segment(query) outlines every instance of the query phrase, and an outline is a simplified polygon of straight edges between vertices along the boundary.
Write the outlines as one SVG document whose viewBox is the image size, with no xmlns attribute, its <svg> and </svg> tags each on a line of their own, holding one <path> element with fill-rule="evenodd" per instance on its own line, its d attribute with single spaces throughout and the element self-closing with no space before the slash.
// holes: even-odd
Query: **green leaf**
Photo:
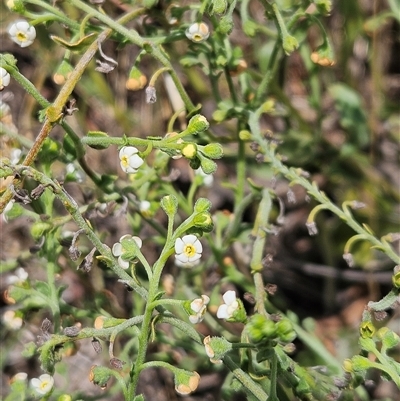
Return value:
<svg viewBox="0 0 400 401">
<path fill-rule="evenodd" d="M 89 45 L 93 43 L 97 34 L 95 33 L 91 33 L 76 41 L 72 43 L 68 42 L 62 38 L 59 37 L 55 35 L 50 35 L 50 37 L 53 41 L 67 49 L 71 51 L 75 51 L 77 52 L 84 51 Z"/>
</svg>

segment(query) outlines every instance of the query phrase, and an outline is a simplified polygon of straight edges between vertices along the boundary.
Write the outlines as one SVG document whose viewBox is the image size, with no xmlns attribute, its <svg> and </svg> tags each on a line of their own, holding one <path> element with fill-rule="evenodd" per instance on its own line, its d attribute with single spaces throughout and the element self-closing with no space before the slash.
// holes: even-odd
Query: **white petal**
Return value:
<svg viewBox="0 0 400 401">
<path fill-rule="evenodd" d="M 196 240 L 193 244 L 196 250 L 196 254 L 197 253 L 201 254 L 203 250 L 203 248 L 201 243 L 197 238 Z"/>
<path fill-rule="evenodd" d="M 183 253 L 179 254 L 176 254 L 175 257 L 178 261 L 185 264 L 189 262 L 189 258 Z"/>
<path fill-rule="evenodd" d="M 223 299 L 225 303 L 225 304 L 229 305 L 236 301 L 236 295 L 235 291 L 231 290 L 226 292 L 223 295 Z"/>
<path fill-rule="evenodd" d="M 112 248 L 112 254 L 117 257 L 121 255 L 122 253 L 122 245 L 119 243 L 115 243 Z"/>
<path fill-rule="evenodd" d="M 144 162 L 142 158 L 136 154 L 135 154 L 129 157 L 129 166 L 133 168 L 138 169 Z"/>
<path fill-rule="evenodd" d="M 130 265 L 129 261 L 127 261 L 123 260 L 121 256 L 118 257 L 118 262 L 119 266 L 123 269 L 128 269 Z"/>
<path fill-rule="evenodd" d="M 197 241 L 197 237 L 195 235 L 191 234 L 187 235 L 185 235 L 182 239 L 185 244 L 193 244 Z"/>
<path fill-rule="evenodd" d="M 194 256 L 188 257 L 188 261 L 191 262 L 195 262 L 201 258 L 201 254 L 195 254 Z"/>
<path fill-rule="evenodd" d="M 185 244 L 181 238 L 177 238 L 175 242 L 175 252 L 178 254 L 182 254 L 184 249 Z"/>
<path fill-rule="evenodd" d="M 220 305 L 217 311 L 217 317 L 221 319 L 226 319 L 230 317 L 228 314 L 227 307 L 227 305 L 223 304 L 221 305 Z"/>
<path fill-rule="evenodd" d="M 189 320 L 192 324 L 196 324 L 198 323 L 202 320 L 201 317 L 200 317 L 196 315 L 191 315 L 189 316 Z"/>
<path fill-rule="evenodd" d="M 136 243 L 139 248 L 143 247 L 142 246 L 142 242 L 143 243 L 140 237 L 136 236 L 133 236 L 132 238 Z"/>
</svg>

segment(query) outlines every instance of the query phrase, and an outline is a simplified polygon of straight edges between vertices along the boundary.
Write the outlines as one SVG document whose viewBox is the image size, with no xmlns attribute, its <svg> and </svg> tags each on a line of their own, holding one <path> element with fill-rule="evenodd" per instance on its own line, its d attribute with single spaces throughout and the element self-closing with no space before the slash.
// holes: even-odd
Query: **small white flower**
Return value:
<svg viewBox="0 0 400 401">
<path fill-rule="evenodd" d="M 127 173 L 136 173 L 138 169 L 144 162 L 142 158 L 138 154 L 138 148 L 131 146 L 124 146 L 119 152 L 120 164 L 123 171 Z"/>
<path fill-rule="evenodd" d="M 193 268 L 199 265 L 200 263 L 200 259 L 197 260 L 193 262 L 181 262 L 180 260 L 176 259 L 175 260 L 175 264 L 177 267 L 188 268 Z"/>
<path fill-rule="evenodd" d="M 2 319 L 3 323 L 11 330 L 17 330 L 21 328 L 23 323 L 23 321 L 21 317 L 17 315 L 15 311 L 11 310 L 8 310 L 3 314 Z"/>
<path fill-rule="evenodd" d="M 36 31 L 34 27 L 29 24 L 26 20 L 21 19 L 14 22 L 14 23 L 10 24 L 8 28 L 8 32 L 12 40 L 16 43 L 23 48 L 28 46 L 32 44 L 36 37 Z"/>
<path fill-rule="evenodd" d="M 6 280 L 5 280 L 7 285 L 20 284 L 27 280 L 28 276 L 28 274 L 24 268 L 20 267 L 15 270 L 14 274 L 6 278 Z"/>
<path fill-rule="evenodd" d="M 10 75 L 4 68 L 0 67 L 0 91 L 4 89 L 5 87 L 9 85 L 10 81 Z"/>
<path fill-rule="evenodd" d="M 217 312 L 217 317 L 221 319 L 228 319 L 232 317 L 235 311 L 239 309 L 239 304 L 236 298 L 236 294 L 235 291 L 230 290 L 232 291 L 227 291 L 223 296 L 224 304 L 220 305 Z"/>
<path fill-rule="evenodd" d="M 119 242 L 114 244 L 112 248 L 112 252 L 115 257 L 118 257 L 118 263 L 120 267 L 124 269 L 128 269 L 130 265 L 130 262 L 123 259 L 122 256 L 126 251 L 123 247 L 121 243 L 122 240 L 126 239 L 130 239 L 130 238 L 134 240 L 139 248 L 143 247 L 142 246 L 142 241 L 139 237 L 135 236 L 127 235 L 125 235 L 121 237 Z"/>
<path fill-rule="evenodd" d="M 53 387 L 54 383 L 54 381 L 53 377 L 47 374 L 43 374 L 38 378 L 34 378 L 30 380 L 31 385 L 38 394 L 43 395 L 44 395 L 50 392 Z"/>
<path fill-rule="evenodd" d="M 175 245 L 175 251 L 176 253 L 175 258 L 180 262 L 184 264 L 191 263 L 198 261 L 201 257 L 202 251 L 202 245 L 195 235 L 190 234 L 176 240 Z"/>
<path fill-rule="evenodd" d="M 208 26 L 204 23 L 202 22 L 200 23 L 195 23 L 190 26 L 186 31 L 185 33 L 188 39 L 194 42 L 199 43 L 204 42 L 208 38 L 210 34 Z"/>
<path fill-rule="evenodd" d="M 206 312 L 208 303 L 209 303 L 210 299 L 207 295 L 202 295 L 201 298 L 196 299 L 191 302 L 190 307 L 192 311 L 195 313 L 191 315 L 190 314 L 189 319 L 192 324 L 196 324 L 201 322 L 203 319 Z"/>
<path fill-rule="evenodd" d="M 28 377 L 28 374 L 25 372 L 19 372 L 10 378 L 10 383 L 14 383 L 16 381 L 26 381 Z"/>
<path fill-rule="evenodd" d="M 209 187 L 211 187 L 213 183 L 214 179 L 213 175 L 204 173 L 203 169 L 200 166 L 196 171 L 195 169 L 195 174 L 202 177 L 203 182 L 204 186 Z"/>
</svg>

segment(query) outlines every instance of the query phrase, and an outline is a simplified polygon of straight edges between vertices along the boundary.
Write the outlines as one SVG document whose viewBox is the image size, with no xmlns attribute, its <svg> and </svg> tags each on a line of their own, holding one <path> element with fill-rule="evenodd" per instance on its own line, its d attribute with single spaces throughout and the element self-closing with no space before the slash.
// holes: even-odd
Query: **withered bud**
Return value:
<svg viewBox="0 0 400 401">
<path fill-rule="evenodd" d="M 383 321 L 388 315 L 386 311 L 374 311 L 374 316 L 377 321 Z"/>
<path fill-rule="evenodd" d="M 292 189 L 289 189 L 287 192 L 287 199 L 290 204 L 296 204 L 296 198 L 294 193 Z"/>
<path fill-rule="evenodd" d="M 78 248 L 74 245 L 71 245 L 68 250 L 70 256 L 73 261 L 75 261 L 80 257 L 81 253 Z"/>
<path fill-rule="evenodd" d="M 96 353 L 98 354 L 102 352 L 102 346 L 100 342 L 97 338 L 93 338 L 93 341 L 92 339 L 91 343 Z"/>
<path fill-rule="evenodd" d="M 47 318 L 45 318 L 42 323 L 41 328 L 42 333 L 47 334 L 51 328 L 52 324 L 51 321 Z"/>
<path fill-rule="evenodd" d="M 146 89 L 145 91 L 146 95 L 146 103 L 150 104 L 154 104 L 157 100 L 156 90 L 154 86 L 149 85 Z"/>
<path fill-rule="evenodd" d="M 107 74 L 114 70 L 116 66 L 117 65 L 112 65 L 106 62 L 98 60 L 96 60 L 96 63 L 99 65 L 95 68 L 95 72 L 96 71 Z"/>
<path fill-rule="evenodd" d="M 80 331 L 80 327 L 76 326 L 72 326 L 64 328 L 63 332 L 64 334 L 65 335 L 69 337 L 76 337 L 79 333 Z"/>
<path fill-rule="evenodd" d="M 278 288 L 276 284 L 272 284 L 268 283 L 265 287 L 266 292 L 270 295 L 272 296 L 276 293 Z"/>
<path fill-rule="evenodd" d="M 31 191 L 31 197 L 35 200 L 36 200 L 42 195 L 45 190 L 45 186 L 41 184 L 38 185 L 38 186 Z"/>
<path fill-rule="evenodd" d="M 86 256 L 80 264 L 77 269 L 79 270 L 83 270 L 86 273 L 90 272 L 91 268 L 92 270 L 94 254 L 96 250 L 96 248 L 93 248 L 90 253 Z"/>
<path fill-rule="evenodd" d="M 258 153 L 255 158 L 256 162 L 259 163 L 263 163 L 265 160 L 264 155 L 260 153 Z"/>
<path fill-rule="evenodd" d="M 126 362 L 122 361 L 119 359 L 114 357 L 110 359 L 110 364 L 114 369 L 121 370 Z"/>
<path fill-rule="evenodd" d="M 243 296 L 243 297 L 249 304 L 254 305 L 256 302 L 254 295 L 248 292 L 246 292 Z"/>
<path fill-rule="evenodd" d="M 251 142 L 250 147 L 251 150 L 255 152 L 258 152 L 259 150 L 259 144 L 256 142 Z"/>
<path fill-rule="evenodd" d="M 306 226 L 308 230 L 309 235 L 312 236 L 318 234 L 318 230 L 316 225 L 315 222 L 311 221 L 313 222 L 308 222 L 307 221 Z"/>
<path fill-rule="evenodd" d="M 345 260 L 349 267 L 353 267 L 354 266 L 354 262 L 353 255 L 351 253 L 347 252 L 348 253 L 343 254 L 343 259 Z"/>
</svg>

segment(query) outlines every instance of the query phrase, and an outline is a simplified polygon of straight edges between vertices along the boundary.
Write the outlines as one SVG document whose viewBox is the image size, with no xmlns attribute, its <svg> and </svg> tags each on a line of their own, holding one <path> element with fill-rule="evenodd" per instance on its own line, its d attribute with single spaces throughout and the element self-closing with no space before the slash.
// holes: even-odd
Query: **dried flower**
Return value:
<svg viewBox="0 0 400 401">
<path fill-rule="evenodd" d="M 182 263 L 186 264 L 195 262 L 199 260 L 201 256 L 203 250 L 202 245 L 195 235 L 190 234 L 176 240 L 175 245 L 175 251 L 176 253 L 175 258 Z"/>
<path fill-rule="evenodd" d="M 14 23 L 10 24 L 8 28 L 8 32 L 12 40 L 16 43 L 23 48 L 31 45 L 34 41 L 36 37 L 36 31 L 34 27 L 29 24 L 26 20 L 21 19 L 14 22 Z"/>
<path fill-rule="evenodd" d="M 137 154 L 139 152 L 137 148 L 132 146 L 123 146 L 119 152 L 120 164 L 123 171 L 127 173 L 136 173 L 139 168 L 144 162 L 142 158 Z"/>
<path fill-rule="evenodd" d="M 4 89 L 5 87 L 9 85 L 11 77 L 10 76 L 10 75 L 4 68 L 0 67 L 0 91 Z"/>
<path fill-rule="evenodd" d="M 188 39 L 196 43 L 200 43 L 203 42 L 208 39 L 208 38 L 210 34 L 208 26 L 204 23 L 203 22 L 199 23 L 195 23 L 190 26 L 186 31 L 185 33 Z"/>
<path fill-rule="evenodd" d="M 146 95 L 146 103 L 150 104 L 154 104 L 157 100 L 156 90 L 154 86 L 149 85 L 146 89 L 145 91 Z"/>
<path fill-rule="evenodd" d="M 306 223 L 306 226 L 308 230 L 309 235 L 312 236 L 317 234 L 318 232 L 317 226 L 316 226 L 315 222 L 311 221 Z"/>
<path fill-rule="evenodd" d="M 23 323 L 22 317 L 18 315 L 15 311 L 11 310 L 7 310 L 2 316 L 2 320 L 6 327 L 7 327 L 11 330 L 17 330 L 21 328 Z"/>
</svg>

